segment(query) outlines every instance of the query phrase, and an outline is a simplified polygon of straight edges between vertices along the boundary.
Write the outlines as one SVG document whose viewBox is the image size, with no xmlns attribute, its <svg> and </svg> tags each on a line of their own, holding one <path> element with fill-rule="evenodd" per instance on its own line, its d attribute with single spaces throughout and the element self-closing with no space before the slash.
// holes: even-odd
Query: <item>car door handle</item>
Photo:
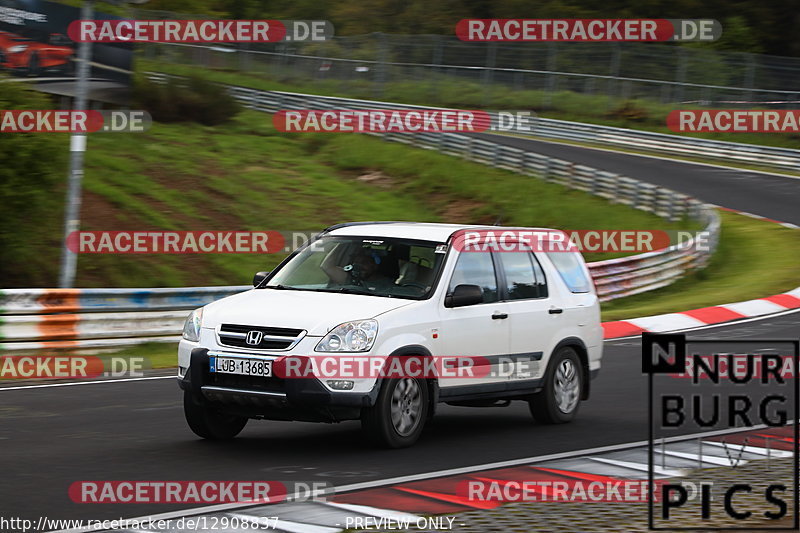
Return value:
<svg viewBox="0 0 800 533">
<path fill-rule="evenodd" d="M 550 308 L 548 311 L 549 314 L 559 314 L 563 313 L 563 309 L 559 308 Z"/>
<path fill-rule="evenodd" d="M 506 319 L 508 316 L 508 314 L 506 313 L 501 313 L 497 312 L 499 313 L 495 313 L 490 317 L 494 320 L 502 319 Z"/>
</svg>

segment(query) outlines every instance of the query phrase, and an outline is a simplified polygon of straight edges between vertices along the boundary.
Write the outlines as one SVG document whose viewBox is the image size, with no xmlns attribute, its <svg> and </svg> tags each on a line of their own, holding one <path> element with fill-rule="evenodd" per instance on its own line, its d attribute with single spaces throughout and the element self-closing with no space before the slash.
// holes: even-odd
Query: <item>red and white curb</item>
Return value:
<svg viewBox="0 0 800 533">
<path fill-rule="evenodd" d="M 759 317 L 780 313 L 800 308 L 800 286 L 792 291 L 763 298 L 673 313 L 649 316 L 619 321 L 603 322 L 604 339 L 613 339 L 638 335 L 644 332 L 658 333 L 697 328 L 709 325 L 716 325 L 748 318 Z M 711 204 L 707 204 L 718 209 L 777 224 L 790 229 L 798 229 L 800 226 L 743 211 Z"/>
<path fill-rule="evenodd" d="M 612 339 L 637 335 L 643 332 L 651 332 L 656 333 L 696 328 L 709 325 L 715 325 L 747 318 L 758 317 L 780 313 L 800 308 L 800 287 L 788 292 L 758 299 L 696 309 L 687 311 L 642 317 L 628 320 L 605 322 L 602 325 L 604 329 L 604 339 Z"/>
<path fill-rule="evenodd" d="M 475 482 L 517 486 L 524 482 L 561 482 L 570 485 L 624 480 L 645 482 L 648 475 L 648 446 L 645 441 L 467 467 L 337 487 L 333 496 L 314 501 L 293 501 L 256 506 L 228 505 L 165 513 L 138 519 L 161 519 L 204 515 L 210 521 L 215 517 L 220 523 L 230 523 L 233 518 L 246 526 L 226 529 L 231 533 L 247 530 L 266 516 L 273 520 L 271 530 L 298 533 L 334 533 L 353 528 L 406 524 L 412 529 L 420 523 L 431 525 L 425 520 L 438 518 L 445 529 L 459 518 L 440 516 L 467 511 L 492 509 L 520 499 L 473 499 L 462 493 L 465 482 Z M 771 428 L 759 426 L 745 430 L 741 428 L 671 438 L 655 442 L 654 478 L 659 479 L 684 477 L 695 468 L 736 467 L 754 461 L 791 457 L 797 448 L 794 439 L 794 426 Z M 151 530 L 121 529 L 116 533 L 150 533 Z M 179 527 L 171 529 L 174 533 L 192 531 Z"/>
</svg>

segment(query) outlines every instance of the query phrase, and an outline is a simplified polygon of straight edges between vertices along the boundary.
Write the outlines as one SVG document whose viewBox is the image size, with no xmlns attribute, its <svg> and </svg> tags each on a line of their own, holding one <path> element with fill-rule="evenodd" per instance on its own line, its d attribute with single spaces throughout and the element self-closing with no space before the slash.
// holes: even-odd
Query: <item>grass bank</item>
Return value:
<svg viewBox="0 0 800 533">
<path fill-rule="evenodd" d="M 215 127 L 181 124 L 158 124 L 147 133 L 92 135 L 87 152 L 82 230 L 319 230 L 336 222 L 364 220 L 402 220 L 540 226 L 573 229 L 696 229 L 696 224 L 685 221 L 668 223 L 656 216 L 533 178 L 362 135 L 342 134 L 286 134 L 274 130 L 269 114 L 245 111 L 229 124 Z M 253 255 L 129 255 L 83 255 L 79 257 L 77 287 L 125 287 L 247 284 L 255 271 L 272 268 L 285 254 Z M 611 254 L 591 254 L 589 260 L 607 259 Z"/>
<path fill-rule="evenodd" d="M 566 90 L 553 92 L 521 89 L 501 84 L 493 84 L 488 90 L 481 84 L 446 75 L 431 75 L 422 80 L 385 82 L 381 93 L 376 93 L 372 80 L 297 79 L 290 72 L 283 76 L 275 76 L 272 70 L 256 70 L 240 71 L 227 68 L 204 68 L 192 65 L 142 59 L 137 59 L 136 67 L 138 72 L 155 71 L 184 76 L 194 75 L 222 83 L 258 89 L 295 92 L 396 102 L 468 109 L 513 110 L 529 110 L 542 117 L 673 134 L 666 126 L 666 116 L 677 106 L 639 98 L 626 99 L 600 94 L 584 94 Z M 693 137 L 797 149 L 800 144 L 800 134 L 727 133 L 705 132 L 680 133 L 681 137 Z M 698 105 L 679 105 L 680 109 L 705 109 Z"/>
<path fill-rule="evenodd" d="M 722 231 L 718 249 L 705 269 L 691 274 L 669 286 L 658 290 L 609 302 L 602 306 L 604 321 L 617 320 L 679 311 L 764 297 L 794 289 L 800 285 L 800 265 L 797 261 L 797 251 L 800 247 L 800 230 L 786 228 L 776 224 L 733 213 L 721 211 Z"/>
</svg>

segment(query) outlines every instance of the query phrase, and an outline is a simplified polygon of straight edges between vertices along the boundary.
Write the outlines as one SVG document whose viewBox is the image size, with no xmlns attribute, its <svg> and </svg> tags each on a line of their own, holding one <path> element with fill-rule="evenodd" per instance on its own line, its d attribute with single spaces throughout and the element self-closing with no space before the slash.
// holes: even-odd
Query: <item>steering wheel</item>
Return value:
<svg viewBox="0 0 800 533">
<path fill-rule="evenodd" d="M 404 282 L 400 284 L 400 287 L 410 287 L 418 289 L 422 292 L 424 293 L 428 289 L 426 285 L 422 284 L 423 283 L 408 281 L 410 282 Z"/>
<path fill-rule="evenodd" d="M 358 286 L 363 286 L 362 279 L 361 281 L 359 269 L 353 264 L 348 264 L 341 268 L 348 274 L 348 277 L 351 285 Z"/>
</svg>

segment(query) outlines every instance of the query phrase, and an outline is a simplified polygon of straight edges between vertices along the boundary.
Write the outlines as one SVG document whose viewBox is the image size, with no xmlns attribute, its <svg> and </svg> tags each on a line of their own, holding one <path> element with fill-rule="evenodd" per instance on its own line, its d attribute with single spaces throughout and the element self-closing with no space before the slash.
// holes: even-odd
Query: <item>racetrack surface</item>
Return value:
<svg viewBox="0 0 800 533">
<path fill-rule="evenodd" d="M 251 421 L 239 437 L 226 443 L 197 440 L 183 421 L 180 392 L 174 379 L 140 381 L 1 391 L 0 432 L 5 477 L 4 508 L 19 516 L 36 520 L 41 513 L 50 517 L 88 519 L 130 517 L 189 508 L 194 506 L 122 504 L 73 504 L 66 494 L 71 483 L 81 480 L 243 480 L 320 481 L 338 485 L 634 441 L 646 440 L 646 380 L 641 371 L 641 354 L 638 340 L 607 341 L 603 369 L 593 384 L 592 400 L 582 404 L 578 419 L 564 426 L 535 425 L 524 402 L 514 402 L 507 408 L 463 408 L 443 405 L 415 447 L 399 450 L 373 449 L 362 441 L 357 421 L 333 425 L 292 422 Z M 800 312 L 738 325 L 714 327 L 689 334 L 690 338 L 795 338 L 800 328 Z M 696 432 L 696 428 L 686 428 L 686 434 Z"/>
<path fill-rule="evenodd" d="M 752 171 L 718 167 L 603 150 L 592 149 L 552 142 L 538 141 L 500 135 L 476 134 L 474 135 L 517 148 L 619 174 L 688 194 L 708 203 L 755 214 L 780 221 L 800 224 L 800 179 Z"/>
<path fill-rule="evenodd" d="M 592 399 L 582 405 L 577 421 L 564 426 L 541 426 L 534 423 L 524 403 L 516 401 L 506 408 L 462 408 L 443 405 L 417 445 L 404 450 L 376 450 L 363 443 L 356 421 L 335 425 L 251 421 L 239 438 L 227 443 L 199 441 L 187 428 L 182 415 L 181 394 L 174 380 L 170 379 L 0 391 L 0 442 L 4 471 L 3 507 L 6 515 L 35 519 L 39 517 L 96 519 L 140 516 L 192 507 L 169 505 L 81 505 L 72 503 L 66 493 L 71 483 L 81 480 L 283 480 L 324 481 L 337 485 L 647 439 L 646 381 L 641 372 L 640 348 L 637 340 L 607 341 L 602 371 L 593 384 Z M 501 136 L 506 144 L 615 172 L 684 192 L 709 202 L 800 225 L 800 181 L 782 177 L 675 162 Z M 689 337 L 796 338 L 800 329 L 800 312 L 787 315 L 697 331 Z"/>
</svg>

